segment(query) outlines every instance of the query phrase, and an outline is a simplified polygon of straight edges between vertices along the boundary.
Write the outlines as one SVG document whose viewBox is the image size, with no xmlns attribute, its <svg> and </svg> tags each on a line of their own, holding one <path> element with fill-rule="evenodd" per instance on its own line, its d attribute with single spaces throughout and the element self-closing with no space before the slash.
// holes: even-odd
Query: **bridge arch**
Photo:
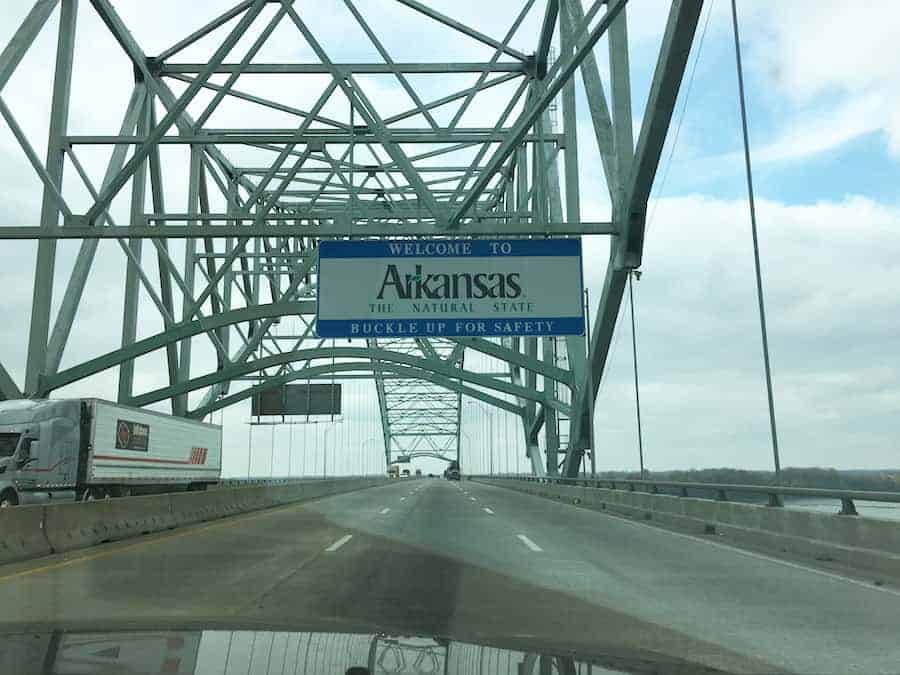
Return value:
<svg viewBox="0 0 900 675">
<path fill-rule="evenodd" d="M 414 378 L 423 379 L 446 388 L 483 401 L 491 405 L 521 416 L 524 411 L 522 407 L 508 401 L 495 397 L 480 390 L 463 385 L 456 381 L 431 372 L 399 364 L 383 363 L 376 364 L 364 361 L 352 362 L 330 363 L 317 366 L 312 366 L 269 378 L 265 382 L 216 399 L 189 412 L 188 416 L 194 418 L 202 418 L 209 413 L 238 403 L 265 389 L 328 374 L 379 370 L 385 373 L 398 374 Z M 164 395 L 159 400 L 169 397 Z"/>
</svg>

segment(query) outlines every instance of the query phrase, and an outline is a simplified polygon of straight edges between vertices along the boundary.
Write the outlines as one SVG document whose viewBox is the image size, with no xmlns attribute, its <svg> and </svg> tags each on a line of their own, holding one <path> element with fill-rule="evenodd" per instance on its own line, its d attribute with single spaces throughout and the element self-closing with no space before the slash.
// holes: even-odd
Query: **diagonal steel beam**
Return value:
<svg viewBox="0 0 900 675">
<path fill-rule="evenodd" d="M 438 125 L 431 113 L 424 106 L 423 102 L 402 72 L 398 70 L 395 63 L 381 42 L 351 0 L 344 0 L 345 4 L 380 55 L 416 106 L 416 112 L 422 114 L 433 129 L 437 129 Z"/>
<path fill-rule="evenodd" d="M 652 82 L 646 108 L 626 190 L 626 210 L 621 215 L 625 222 L 622 240 L 624 255 L 617 258 L 617 264 L 633 268 L 639 266 L 641 262 L 647 205 L 677 99 L 678 94 L 704 0 L 673 0 Z"/>
<path fill-rule="evenodd" d="M 22 398 L 23 394 L 14 381 L 4 366 L 0 362 L 0 400 L 9 400 Z"/>
<path fill-rule="evenodd" d="M 159 61 L 165 61 L 204 37 L 251 7 L 255 0 L 244 0 L 237 5 L 208 23 L 171 47 L 160 53 L 156 58 Z"/>
<path fill-rule="evenodd" d="M 57 188 L 61 189 L 64 170 L 64 137 L 67 133 L 78 4 L 76 0 L 66 0 L 60 11 L 55 69 L 48 136 L 46 169 Z M 38 244 L 33 287 L 31 315 L 28 338 L 25 385 L 25 392 L 34 392 L 41 373 L 45 371 L 48 349 L 48 337 L 50 329 L 52 300 L 55 276 L 56 242 L 41 240 Z M 58 230 L 59 212 L 50 193 L 45 190 L 42 196 L 40 219 L 40 231 L 50 234 Z"/>
<path fill-rule="evenodd" d="M 99 240 L 84 240 L 81 246 L 61 303 L 48 345 L 46 373 L 52 373 L 56 371 L 62 358 L 93 262 Z M 142 84 L 137 84 L 134 89 L 121 126 L 124 133 L 129 133 L 137 124 L 141 111 L 146 89 Z M 108 165 L 102 185 L 109 185 L 124 163 L 127 148 L 115 147 Z"/>
<path fill-rule="evenodd" d="M 386 126 L 374 107 L 359 87 L 352 76 L 348 74 L 342 75 L 292 6 L 288 11 L 290 17 L 319 59 L 331 72 L 349 101 L 378 139 L 385 151 L 398 166 L 409 183 L 414 186 L 419 198 L 433 217 L 441 223 L 445 220 L 442 210 L 432 194 L 422 180 L 409 158 L 392 138 Z"/>
<path fill-rule="evenodd" d="M 612 120 L 595 55 L 592 52 L 586 55 L 580 69 L 585 89 L 587 103 L 608 189 L 611 196 L 618 181 Z M 577 43 L 577 29 L 584 24 L 585 15 L 581 6 L 581 0 L 561 0 L 561 43 L 564 49 L 572 49 Z M 618 23 L 618 16 L 612 25 Z"/>
<path fill-rule="evenodd" d="M 536 61 L 535 65 L 537 78 L 541 79 L 546 75 L 547 69 L 549 51 L 551 46 L 553 36 L 559 14 L 559 6 L 560 0 L 548 0 L 546 8 L 536 53 Z"/>
<path fill-rule="evenodd" d="M 520 352 L 490 341 L 484 338 L 474 337 L 466 337 L 462 338 L 449 338 L 454 342 L 462 346 L 467 347 L 520 367 L 561 383 L 570 387 L 574 385 L 574 380 L 571 372 L 549 364 Z"/>
<path fill-rule="evenodd" d="M 503 44 L 496 40 L 421 3 L 416 0 L 398 0 L 396 1 L 427 16 L 442 24 L 452 28 L 484 44 L 500 50 L 508 55 L 523 61 L 528 61 L 529 57 L 521 52 Z"/>
<path fill-rule="evenodd" d="M 624 220 L 623 236 L 618 238 L 611 247 L 603 291 L 594 324 L 596 328 L 592 336 L 587 376 L 573 402 L 570 452 L 566 459 L 565 472 L 569 477 L 577 474 L 589 425 L 587 416 L 591 414 L 605 368 L 629 270 L 640 265 L 647 204 L 661 153 L 674 108 L 704 0 L 674 0 L 670 10 L 644 116 L 642 127 L 622 212 L 613 216 Z"/>
<path fill-rule="evenodd" d="M 628 0 L 611 0 L 607 7 L 607 11 L 585 38 L 579 42 L 573 54 L 567 59 L 560 58 L 548 74 L 546 87 L 523 112 L 513 127 L 483 169 L 475 183 L 450 220 L 449 227 L 457 227 L 462 219 L 479 198 L 495 175 L 518 146 L 536 121 L 562 88 L 626 4 Z"/>
<path fill-rule="evenodd" d="M 0 55 L 0 90 L 1 92 L 14 72 L 60 0 L 38 0 L 34 4 L 18 29 Z"/>
<path fill-rule="evenodd" d="M 160 140 L 176 122 L 202 87 L 203 83 L 211 77 L 216 67 L 223 62 L 226 56 L 245 33 L 267 3 L 267 0 L 254 0 L 253 4 L 244 14 L 238 23 L 217 49 L 204 69 L 170 108 L 165 116 L 148 135 L 143 143 L 137 147 L 131 158 L 102 191 L 100 199 L 95 202 L 84 216 L 87 223 L 93 223 L 101 212 L 105 210 L 121 189 Z M 106 19 L 116 14 L 107 0 L 91 0 L 95 7 L 115 36 L 120 29 L 121 21 L 116 24 Z"/>
</svg>

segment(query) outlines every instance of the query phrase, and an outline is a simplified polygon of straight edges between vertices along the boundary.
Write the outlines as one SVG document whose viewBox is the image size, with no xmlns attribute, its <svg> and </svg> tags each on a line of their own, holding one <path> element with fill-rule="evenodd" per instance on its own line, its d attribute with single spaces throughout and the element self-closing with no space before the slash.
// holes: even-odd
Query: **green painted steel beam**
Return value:
<svg viewBox="0 0 900 675">
<path fill-rule="evenodd" d="M 516 365 L 571 387 L 575 384 L 574 377 L 571 372 L 543 362 L 520 352 L 507 348 L 483 338 L 475 337 L 465 337 L 463 338 L 452 338 L 453 342 Z"/>
<path fill-rule="evenodd" d="M 158 334 L 136 342 L 124 348 L 113 351 L 52 375 L 40 379 L 38 396 L 46 396 L 54 390 L 82 379 L 175 342 L 197 335 L 238 323 L 268 318 L 313 313 L 315 309 L 315 301 L 302 301 L 265 304 L 236 309 L 199 320 L 188 321 L 175 324 L 169 329 Z"/>
<path fill-rule="evenodd" d="M 345 362 L 309 367 L 268 379 L 263 383 L 217 399 L 188 413 L 188 417 L 201 419 L 211 412 L 237 403 L 263 390 L 296 381 L 333 373 L 352 372 L 356 370 L 370 370 L 376 367 L 370 362 L 345 363 Z M 514 404 L 492 396 L 481 391 L 461 384 L 457 381 L 430 372 L 397 364 L 383 363 L 378 366 L 384 371 L 427 381 L 474 398 L 521 416 L 522 409 Z"/>
<path fill-rule="evenodd" d="M 310 361 L 316 359 L 334 359 L 347 358 L 376 359 L 382 364 L 397 363 L 440 375 L 450 379 L 466 381 L 478 386 L 516 396 L 526 400 L 544 403 L 568 415 L 570 407 L 558 400 L 546 400 L 542 393 L 502 381 L 485 375 L 456 368 L 444 362 L 392 352 L 388 350 L 356 347 L 323 347 L 314 349 L 304 349 L 278 353 L 246 363 L 232 363 L 215 372 L 136 396 L 129 401 L 129 405 L 142 406 L 183 394 L 264 369 L 300 361 Z"/>
</svg>

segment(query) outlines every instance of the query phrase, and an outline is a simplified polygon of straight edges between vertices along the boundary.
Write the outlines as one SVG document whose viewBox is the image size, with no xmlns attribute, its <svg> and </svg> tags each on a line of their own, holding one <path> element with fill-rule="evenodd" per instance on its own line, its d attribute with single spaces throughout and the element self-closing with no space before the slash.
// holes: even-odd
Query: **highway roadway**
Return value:
<svg viewBox="0 0 900 675">
<path fill-rule="evenodd" d="M 381 630 L 388 633 L 445 636 L 482 643 L 531 645 L 533 651 L 548 643 L 616 656 L 630 663 L 672 663 L 678 660 L 731 672 L 890 673 L 900 672 L 900 594 L 897 590 L 671 532 L 647 525 L 478 483 L 425 479 L 396 481 L 385 486 L 106 545 L 71 554 L 0 567 L 0 629 L 60 627 L 85 630 L 187 626 L 347 632 Z"/>
</svg>

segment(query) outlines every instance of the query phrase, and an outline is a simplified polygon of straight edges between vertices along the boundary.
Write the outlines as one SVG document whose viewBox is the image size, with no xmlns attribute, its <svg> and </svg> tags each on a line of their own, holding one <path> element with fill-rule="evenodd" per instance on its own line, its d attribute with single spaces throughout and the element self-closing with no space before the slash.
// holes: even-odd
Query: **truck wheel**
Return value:
<svg viewBox="0 0 900 675">
<path fill-rule="evenodd" d="M 82 497 L 82 501 L 87 502 L 91 502 L 103 499 L 103 493 L 102 489 L 89 487 L 84 490 Z"/>
<path fill-rule="evenodd" d="M 15 492 L 11 490 L 8 490 L 3 492 L 0 496 L 0 508 L 9 508 L 18 505 L 19 501 L 17 496 Z"/>
</svg>

